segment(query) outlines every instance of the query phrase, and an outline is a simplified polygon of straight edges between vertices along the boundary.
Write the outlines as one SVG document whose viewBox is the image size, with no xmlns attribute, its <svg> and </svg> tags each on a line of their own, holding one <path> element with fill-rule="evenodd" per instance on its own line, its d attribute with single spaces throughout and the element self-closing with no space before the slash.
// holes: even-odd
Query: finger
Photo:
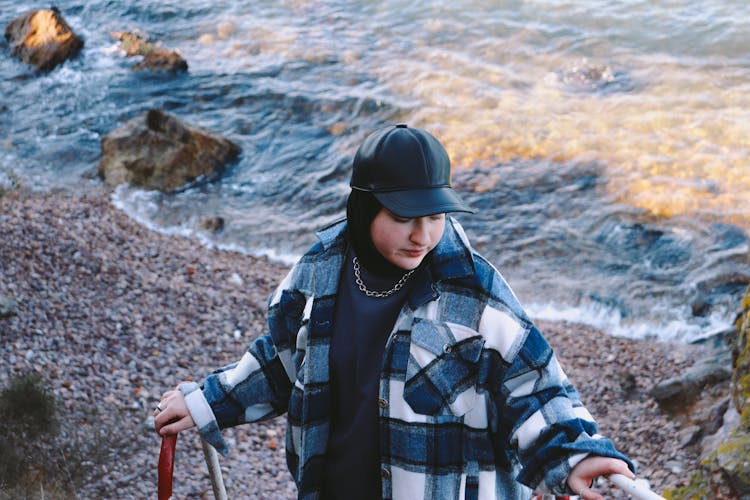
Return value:
<svg viewBox="0 0 750 500">
<path fill-rule="evenodd" d="M 188 417 L 184 417 L 176 421 L 170 423 L 161 427 L 158 433 L 162 436 L 172 434 L 176 434 L 191 427 L 191 419 Z"/>
<path fill-rule="evenodd" d="M 163 418 L 163 412 L 159 413 L 154 416 L 154 426 L 156 431 L 159 432 L 160 430 L 168 421 L 167 419 Z"/>
<path fill-rule="evenodd" d="M 166 405 L 162 399 L 154 408 L 153 413 L 155 416 L 164 411 Z"/>
<path fill-rule="evenodd" d="M 603 500 L 603 497 L 599 493 L 592 489 L 588 487 L 584 486 L 579 491 L 578 495 L 580 499 L 587 500 Z"/>
<path fill-rule="evenodd" d="M 154 420 L 155 428 L 158 432 L 161 428 L 169 423 L 173 420 L 178 420 L 184 417 L 184 414 L 179 414 L 172 406 L 166 405 L 168 406 L 162 405 L 163 410 L 154 415 Z"/>
<path fill-rule="evenodd" d="M 611 458 L 613 459 L 609 459 L 607 464 L 608 472 L 601 474 L 603 475 L 616 474 L 620 474 L 624 475 L 629 478 L 633 479 L 635 476 L 628 466 L 624 461 L 617 459 Z"/>
<path fill-rule="evenodd" d="M 614 472 L 611 474 L 620 474 L 625 476 L 630 479 L 635 479 L 635 474 L 627 467 L 618 472 Z"/>
<path fill-rule="evenodd" d="M 626 476 L 627 477 L 631 479 L 635 479 L 635 475 L 627 465 L 627 464 L 621 461 L 619 463 L 619 468 L 622 472 L 615 472 Z"/>
<path fill-rule="evenodd" d="M 156 415 L 154 419 L 156 424 L 157 422 L 160 426 L 160 427 L 168 423 L 173 420 L 177 421 L 185 417 L 185 413 L 181 413 L 172 405 L 167 406 L 162 406 L 163 410 Z"/>
<path fill-rule="evenodd" d="M 596 470 L 596 472 L 592 475 L 592 471 L 588 471 L 584 472 L 584 475 L 588 474 L 591 475 L 590 479 L 592 480 L 601 475 L 618 474 L 616 473 L 622 474 L 630 478 L 634 477 L 627 464 L 627 463 L 622 460 L 608 457 L 601 460 L 600 465 Z"/>
</svg>

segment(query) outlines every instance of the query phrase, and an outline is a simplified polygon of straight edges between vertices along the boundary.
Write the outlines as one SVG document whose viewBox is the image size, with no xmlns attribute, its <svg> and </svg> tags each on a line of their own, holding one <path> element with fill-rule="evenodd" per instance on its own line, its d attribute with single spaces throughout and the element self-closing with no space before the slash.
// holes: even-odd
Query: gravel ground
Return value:
<svg viewBox="0 0 750 500">
<path fill-rule="evenodd" d="M 0 320 L 0 388 L 16 375 L 38 373 L 57 396 L 73 432 L 88 438 L 107 460 L 91 458 L 90 479 L 76 489 L 80 498 L 154 498 L 156 490 L 156 465 L 160 442 L 153 432 L 150 415 L 162 392 L 181 380 L 203 376 L 216 367 L 237 360 L 256 333 L 265 331 L 265 299 L 288 268 L 261 258 L 203 248 L 193 240 L 163 236 L 140 226 L 110 206 L 108 193 L 103 188 L 84 195 L 57 193 L 6 193 L 0 200 L 0 295 L 16 301 L 16 315 Z M 696 451 L 683 446 L 678 422 L 662 413 L 646 392 L 657 382 L 681 372 L 695 356 L 697 347 L 608 337 L 595 329 L 573 324 L 539 322 L 604 433 L 639 464 L 641 476 L 648 478 L 656 491 L 682 482 L 697 466 Z M 226 431 L 233 453 L 220 461 L 230 498 L 295 498 L 295 489 L 284 464 L 284 419 Z M 197 434 L 191 430 L 178 440 L 174 488 L 175 498 L 213 498 Z"/>
</svg>

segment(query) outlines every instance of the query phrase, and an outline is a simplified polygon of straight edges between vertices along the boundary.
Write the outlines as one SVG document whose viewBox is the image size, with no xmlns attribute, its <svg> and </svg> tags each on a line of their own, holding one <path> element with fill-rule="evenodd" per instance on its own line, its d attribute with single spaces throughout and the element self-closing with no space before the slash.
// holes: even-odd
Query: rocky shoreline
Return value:
<svg viewBox="0 0 750 500">
<path fill-rule="evenodd" d="M 0 389 L 16 376 L 37 373 L 60 402 L 62 415 L 84 439 L 94 440 L 83 448 L 101 451 L 101 461 L 92 457 L 85 465 L 87 477 L 75 487 L 75 496 L 82 498 L 154 498 L 159 440 L 153 431 L 150 415 L 161 393 L 183 379 L 203 376 L 212 369 L 239 359 L 249 341 L 265 329 L 265 300 L 274 286 L 284 275 L 288 267 L 266 259 L 205 248 L 193 240 L 165 236 L 145 229 L 111 206 L 107 189 L 102 186 L 85 195 L 66 193 L 0 192 L 0 297 L 7 299 L 0 322 L 3 351 L 0 357 Z M 655 491 L 685 485 L 699 466 L 700 440 L 693 421 L 661 408 L 649 393 L 658 384 L 682 373 L 705 353 L 705 347 L 613 338 L 591 328 L 575 324 L 539 322 L 602 431 L 639 464 L 639 475 L 647 479 Z M 295 489 L 284 463 L 284 419 L 226 431 L 233 453 L 220 461 L 230 498 L 295 498 Z M 174 489 L 175 498 L 213 498 L 197 435 L 192 431 L 178 439 Z M 729 397 L 729 382 L 710 384 L 706 391 L 707 415 Z M 609 491 L 607 497 L 623 498 L 621 493 Z"/>
</svg>

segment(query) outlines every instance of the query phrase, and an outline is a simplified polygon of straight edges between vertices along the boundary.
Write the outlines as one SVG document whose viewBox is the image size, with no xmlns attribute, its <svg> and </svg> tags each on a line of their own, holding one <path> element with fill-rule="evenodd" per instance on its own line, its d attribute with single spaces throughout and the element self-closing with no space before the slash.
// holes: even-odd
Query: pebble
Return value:
<svg viewBox="0 0 750 500">
<path fill-rule="evenodd" d="M 16 314 L 17 306 L 15 301 L 6 296 L 0 295 L 0 319 L 12 316 Z"/>
<path fill-rule="evenodd" d="M 96 463 L 91 477 L 78 492 L 79 498 L 110 498 L 114 490 L 120 498 L 156 498 L 156 470 L 161 440 L 154 432 L 152 411 L 160 395 L 184 379 L 200 379 L 217 367 L 239 359 L 256 333 L 265 331 L 265 301 L 274 283 L 283 277 L 289 268 L 263 259 L 226 252 L 209 251 L 192 240 L 163 236 L 143 228 L 110 206 L 108 192 L 94 190 L 87 195 L 31 193 L 0 198 L 0 262 L 0 297 L 13 297 L 14 314 L 0 318 L 0 328 L 7 354 L 0 358 L 0 389 L 13 377 L 38 370 L 61 404 L 65 419 L 84 423 L 97 411 L 97 426 L 108 434 L 117 429 L 110 442 L 121 443 L 112 462 Z M 219 459 L 226 478 L 231 467 L 230 498 L 244 498 L 249 491 L 261 498 L 296 499 L 296 488 L 287 470 L 283 453 L 272 453 L 266 442 L 268 429 L 284 436 L 284 419 L 277 419 L 269 423 L 230 429 L 224 432 L 235 445 L 230 456 Z M 194 498 L 212 490 L 208 477 L 191 471 L 207 469 L 196 431 L 186 431 L 178 440 L 174 487 L 174 498 Z M 262 435 L 262 450 L 245 447 L 237 436 Z M 216 326 L 231 320 L 228 339 L 216 343 Z M 241 275 L 255 284 L 250 290 L 236 286 Z M 251 466 L 253 456 L 261 457 L 262 468 Z M 195 269 L 190 281 L 185 270 L 188 264 Z M 200 339 L 215 339 L 206 348 Z M 271 472 L 257 475 L 250 472 L 266 469 Z M 79 218 L 84 211 L 98 216 Z"/>
<path fill-rule="evenodd" d="M 107 189 L 93 188 L 87 193 L 22 193 L 0 198 L 0 262 L 0 296 L 13 296 L 17 314 L 0 319 L 4 344 L 11 351 L 0 359 L 0 387 L 5 387 L 11 377 L 37 370 L 60 400 L 69 420 L 85 422 L 97 411 L 96 424 L 118 444 L 116 459 L 96 464 L 91 477 L 77 493 L 82 498 L 105 498 L 115 490 L 121 498 L 153 498 L 156 494 L 156 467 L 161 441 L 154 431 L 152 411 L 161 394 L 183 380 L 199 380 L 214 369 L 238 360 L 257 333 L 264 333 L 266 298 L 289 268 L 263 258 L 205 249 L 193 240 L 152 233 L 112 207 Z M 662 412 L 647 395 L 649 388 L 685 370 L 694 347 L 609 337 L 587 326 L 539 321 L 540 326 L 591 413 L 599 421 L 600 433 L 612 439 L 620 450 L 639 461 L 639 476 L 650 480 L 655 492 L 681 483 L 698 466 L 698 456 L 692 445 L 684 449 L 677 422 Z M 257 498 L 294 499 L 297 492 L 284 460 L 284 418 L 225 430 L 224 435 L 232 447 L 230 456 L 219 458 L 230 498 Z M 179 435 L 174 475 L 174 498 L 197 498 L 210 490 L 206 469 L 198 435 L 193 429 Z M 623 385 L 623 373 L 633 374 Z"/>
<path fill-rule="evenodd" d="M 684 467 L 680 462 L 674 461 L 668 461 L 666 464 L 667 468 L 673 473 L 676 474 L 680 474 L 684 473 L 685 468 Z"/>
<path fill-rule="evenodd" d="M 681 447 L 686 447 L 691 446 L 697 443 L 700 439 L 703 431 L 702 428 L 696 425 L 690 425 L 680 430 L 679 435 L 679 439 Z"/>
</svg>

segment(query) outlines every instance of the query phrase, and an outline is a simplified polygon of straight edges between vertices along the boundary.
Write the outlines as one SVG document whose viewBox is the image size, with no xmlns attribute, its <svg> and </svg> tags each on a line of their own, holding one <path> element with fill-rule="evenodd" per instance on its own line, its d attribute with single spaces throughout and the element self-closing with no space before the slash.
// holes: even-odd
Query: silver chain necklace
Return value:
<svg viewBox="0 0 750 500">
<path fill-rule="evenodd" d="M 356 283 L 359 289 L 369 297 L 383 298 L 391 295 L 401 289 L 407 281 L 416 270 L 416 268 L 404 274 L 398 282 L 390 289 L 386 291 L 372 291 L 367 288 L 361 278 L 360 265 L 356 256 L 353 259 L 353 267 Z"/>
</svg>

